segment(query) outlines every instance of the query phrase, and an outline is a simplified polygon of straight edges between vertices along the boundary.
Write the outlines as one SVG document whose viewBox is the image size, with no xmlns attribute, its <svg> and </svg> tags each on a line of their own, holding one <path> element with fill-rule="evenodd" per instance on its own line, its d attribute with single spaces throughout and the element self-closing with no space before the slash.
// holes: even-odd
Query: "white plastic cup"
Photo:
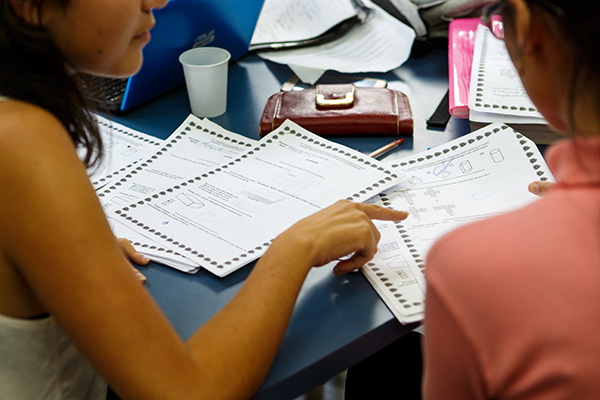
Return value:
<svg viewBox="0 0 600 400">
<path fill-rule="evenodd" d="M 180 55 L 179 60 L 183 67 L 187 90 L 191 108 L 193 114 L 199 117 L 216 117 L 225 113 L 227 102 L 227 81 L 228 65 L 231 55 L 227 50 L 215 47 L 200 47 L 186 51 Z"/>
</svg>

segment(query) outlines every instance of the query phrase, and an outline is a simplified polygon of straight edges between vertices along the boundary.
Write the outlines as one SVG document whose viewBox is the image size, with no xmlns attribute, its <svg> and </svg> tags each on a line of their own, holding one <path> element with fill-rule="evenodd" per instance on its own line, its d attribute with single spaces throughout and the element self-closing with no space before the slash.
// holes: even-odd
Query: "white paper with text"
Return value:
<svg viewBox="0 0 600 400">
<path fill-rule="evenodd" d="M 102 188 L 98 193 L 102 205 L 116 237 L 128 238 L 138 251 L 154 261 L 162 263 L 185 272 L 196 272 L 199 268 L 198 263 L 188 259 L 182 255 L 157 243 L 151 235 L 136 232 L 114 217 L 113 211 L 159 193 L 186 180 L 225 164 L 247 151 L 256 141 L 226 130 L 213 122 L 190 115 L 174 132 L 154 154 L 125 170 L 120 175 L 119 180 Z"/>
<path fill-rule="evenodd" d="M 421 319 L 424 308 L 425 284 L 424 273 L 427 253 L 436 240 L 446 233 L 464 224 L 501 214 L 522 207 L 538 198 L 527 190 L 528 184 L 536 180 L 554 180 L 534 142 L 503 124 L 494 124 L 417 155 L 394 162 L 391 167 L 401 168 L 408 178 L 404 183 L 382 193 L 376 202 L 395 209 L 408 211 L 411 215 L 405 220 L 397 223 L 385 222 L 378 223 L 389 227 L 380 229 L 382 233 L 381 248 L 374 260 L 363 267 L 363 272 L 401 322 L 413 322 Z"/>
<path fill-rule="evenodd" d="M 361 153 L 315 135 L 288 120 L 280 127 L 259 141 L 249 152 L 221 167 L 181 183 L 167 191 L 116 212 L 128 225 L 146 235 L 152 234 L 158 243 L 191 259 L 218 276 L 225 276 L 262 255 L 275 237 L 299 220 L 341 199 L 347 199 L 362 202 L 403 180 L 403 174 Z"/>
<path fill-rule="evenodd" d="M 100 115 L 95 115 L 104 147 L 104 152 L 100 164 L 94 167 L 88 171 L 94 189 L 97 190 L 110 183 L 120 178 L 124 171 L 128 169 L 139 160 L 152 154 L 162 145 L 163 140 L 130 128 L 110 120 Z M 85 151 L 80 146 L 77 150 L 80 157 L 83 157 Z"/>
</svg>

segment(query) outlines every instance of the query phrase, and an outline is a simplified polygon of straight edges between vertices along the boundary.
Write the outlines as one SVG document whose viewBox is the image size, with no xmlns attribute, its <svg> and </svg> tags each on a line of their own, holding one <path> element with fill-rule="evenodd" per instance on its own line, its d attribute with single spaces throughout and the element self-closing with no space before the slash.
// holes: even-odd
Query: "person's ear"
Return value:
<svg viewBox="0 0 600 400">
<path fill-rule="evenodd" d="M 526 48 L 531 45 L 532 21 L 532 15 L 530 9 L 525 1 L 526 0 L 509 0 L 514 14 L 514 25 L 515 43 L 520 51 L 526 55 L 530 49 Z"/>
<path fill-rule="evenodd" d="M 39 7 L 39 0 L 8 0 L 12 8 L 15 15 L 25 22 L 31 25 L 37 26 L 41 25 Z"/>
</svg>

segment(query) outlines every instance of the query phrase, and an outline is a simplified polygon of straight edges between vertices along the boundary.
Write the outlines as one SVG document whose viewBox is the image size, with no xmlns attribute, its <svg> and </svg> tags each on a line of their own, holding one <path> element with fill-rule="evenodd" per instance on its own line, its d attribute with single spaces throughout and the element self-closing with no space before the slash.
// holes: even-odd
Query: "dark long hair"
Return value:
<svg viewBox="0 0 600 400">
<path fill-rule="evenodd" d="M 571 45 L 573 52 L 573 74 L 571 78 L 571 91 L 570 95 L 571 113 L 571 122 L 574 123 L 572 110 L 576 97 L 583 91 L 594 94 L 595 105 L 600 107 L 600 25 L 599 21 L 600 13 L 600 2 L 594 1 L 552 0 L 552 3 L 559 7 L 564 13 L 561 26 L 566 38 Z"/>
<path fill-rule="evenodd" d="M 0 0 L 0 53 L 3 61 L 0 65 L 0 95 L 30 103 L 47 110 L 56 116 L 64 125 L 76 147 L 81 146 L 86 150 L 83 161 L 88 168 L 95 165 L 102 155 L 102 143 L 98 127 L 92 114 L 90 104 L 86 103 L 75 82 L 67 72 L 65 58 L 52 41 L 48 33 L 43 27 L 30 24 L 22 20 L 13 9 L 9 0 Z M 33 2 L 40 10 L 45 0 L 24 0 Z M 63 7 L 67 7 L 69 0 L 52 0 Z"/>
<path fill-rule="evenodd" d="M 549 14 L 555 19 L 555 25 L 563 39 L 568 43 L 572 56 L 569 69 L 564 78 L 570 82 L 569 116 L 571 127 L 575 129 L 574 107 L 577 98 L 583 93 L 592 94 L 596 106 L 600 109 L 600 1 L 554 0 L 526 0 L 529 5 Z M 510 20 L 513 16 L 509 6 L 506 18 Z"/>
</svg>

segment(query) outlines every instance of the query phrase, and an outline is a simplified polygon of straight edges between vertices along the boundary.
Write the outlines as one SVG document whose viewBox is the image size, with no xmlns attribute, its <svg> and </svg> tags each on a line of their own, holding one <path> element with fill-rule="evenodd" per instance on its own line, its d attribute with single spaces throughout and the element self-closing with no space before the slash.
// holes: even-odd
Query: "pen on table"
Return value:
<svg viewBox="0 0 600 400">
<path fill-rule="evenodd" d="M 403 143 L 404 139 L 399 139 L 386 145 L 380 148 L 369 154 L 369 156 L 376 159 L 380 159 L 391 152 L 392 151 L 397 148 Z"/>
</svg>

